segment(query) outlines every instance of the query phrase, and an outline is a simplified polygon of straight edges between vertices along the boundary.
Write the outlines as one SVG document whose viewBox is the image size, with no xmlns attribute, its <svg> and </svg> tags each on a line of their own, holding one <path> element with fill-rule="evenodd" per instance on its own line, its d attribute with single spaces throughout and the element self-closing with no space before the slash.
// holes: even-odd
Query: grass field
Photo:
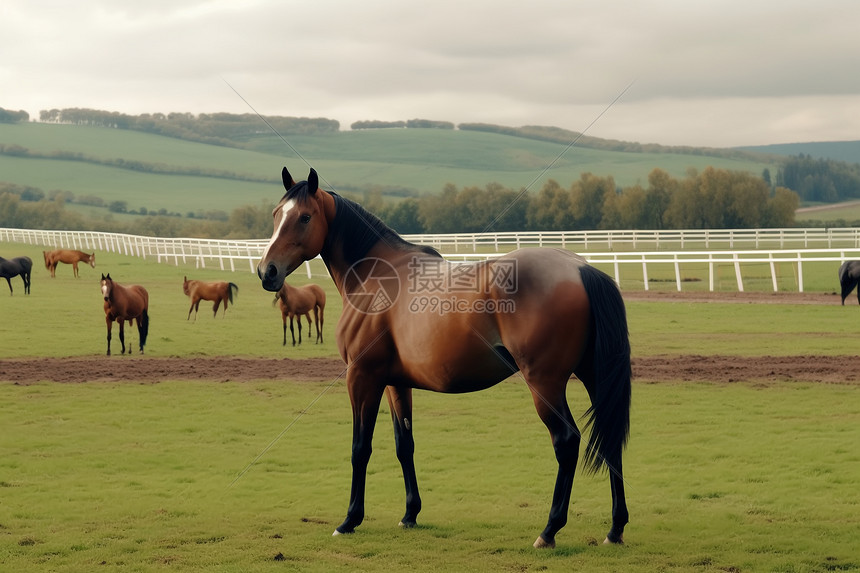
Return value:
<svg viewBox="0 0 860 573">
<path fill-rule="evenodd" d="M 599 545 L 609 526 L 609 489 L 606 476 L 577 475 L 568 526 L 560 532 L 555 551 L 535 551 L 530 544 L 545 525 L 555 470 L 550 441 L 534 410 L 528 390 L 516 376 L 485 392 L 459 396 L 417 392 L 415 399 L 416 462 L 424 506 L 417 529 L 404 531 L 395 527 L 403 511 L 403 488 L 386 411 L 381 414 L 368 476 L 367 519 L 354 536 L 331 538 L 331 532 L 344 516 L 349 492 L 351 416 L 343 382 L 188 382 L 165 380 L 160 383 L 10 384 L 0 375 L 0 565 L 8 571 L 694 571 L 860 572 L 856 541 L 860 536 L 860 387 L 795 383 L 767 384 L 635 383 L 631 442 L 624 463 L 631 517 L 624 548 Z M 14 297 L 0 288 L 0 358 L 104 354 L 104 321 L 97 279 L 106 271 L 119 281 L 143 284 L 151 291 L 152 325 L 148 356 L 335 356 L 333 332 L 341 303 L 329 280 L 319 281 L 329 295 L 325 345 L 281 346 L 281 318 L 251 272 L 223 273 L 99 253 L 96 268 L 82 267 L 79 280 L 63 265 L 52 280 L 41 263 L 41 248 L 14 245 L 15 254 L 29 254 L 35 261 L 32 295 L 24 297 L 20 278 L 13 279 Z M 662 303 L 634 302 L 627 304 L 634 356 L 665 354 L 835 354 L 857 359 L 857 309 L 837 306 Z M 233 280 L 241 289 L 224 319 L 202 309 L 196 322 L 187 322 L 188 299 L 181 292 L 182 277 Z M 586 410 L 587 396 L 573 383 L 568 393 L 575 416 Z M 113 355 L 102 360 L 147 360 Z M 809 283 L 833 280 L 809 276 Z M 0 244 L 4 257 L 13 246 Z"/>
<path fill-rule="evenodd" d="M 656 166 L 681 179 L 690 167 L 700 170 L 710 166 L 759 174 L 775 165 L 762 161 L 724 159 L 700 155 L 620 153 L 573 147 L 560 157 L 565 145 L 472 131 L 420 129 L 368 130 L 313 136 L 288 136 L 288 141 L 319 171 L 327 188 L 344 191 L 374 187 L 422 193 L 439 193 L 447 182 L 464 188 L 496 182 L 513 189 L 525 188 L 556 158 L 560 159 L 544 177 L 557 180 L 566 188 L 584 172 L 613 177 L 618 185 L 646 184 L 648 175 Z M 238 206 L 274 203 L 282 193 L 279 178 L 281 167 L 287 165 L 297 178 L 306 175 L 307 167 L 276 135 L 263 134 L 253 142 L 255 150 L 243 150 L 195 143 L 138 132 L 80 126 L 31 123 L 25 124 L 0 124 L 0 144 L 16 144 L 41 153 L 68 151 L 102 159 L 125 159 L 157 164 L 220 170 L 272 179 L 272 185 L 206 177 L 152 174 L 74 161 L 18 158 L 0 154 L 0 181 L 41 188 L 45 193 L 55 190 L 73 191 L 77 196 L 96 195 L 108 201 L 127 201 L 129 208 L 163 209 L 183 214 L 200 209 L 229 211 Z M 543 184 L 543 179 L 531 186 L 537 191 Z"/>
</svg>

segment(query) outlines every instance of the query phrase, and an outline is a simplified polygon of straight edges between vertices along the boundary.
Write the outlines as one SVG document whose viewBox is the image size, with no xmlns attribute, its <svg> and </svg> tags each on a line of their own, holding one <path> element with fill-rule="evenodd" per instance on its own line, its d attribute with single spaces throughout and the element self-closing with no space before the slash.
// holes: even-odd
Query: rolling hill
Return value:
<svg viewBox="0 0 860 573">
<path fill-rule="evenodd" d="M 766 167 L 774 172 L 778 165 L 774 155 L 748 153 L 734 158 L 707 155 L 707 149 L 691 153 L 661 152 L 645 153 L 600 150 L 481 131 L 426 129 L 376 129 L 313 135 L 286 136 L 289 146 L 261 125 L 261 131 L 243 149 L 205 144 L 130 130 L 33 122 L 20 124 L 0 124 L 0 143 L 6 151 L 0 155 L 0 182 L 38 188 L 45 192 L 68 191 L 79 197 L 100 197 L 106 202 L 125 201 L 130 209 L 164 210 L 181 214 L 202 210 L 230 210 L 240 205 L 273 203 L 281 196 L 280 171 L 285 164 L 297 178 L 305 176 L 309 163 L 320 173 L 326 187 L 360 196 L 373 188 L 392 198 L 440 192 L 448 182 L 460 187 L 481 186 L 495 181 L 509 188 L 538 190 L 550 177 L 567 187 L 584 172 L 613 177 L 619 186 L 647 185 L 647 175 L 658 166 L 678 178 L 692 168 L 700 170 L 708 166 L 761 174 Z M 290 147 L 302 154 L 299 158 Z"/>
</svg>

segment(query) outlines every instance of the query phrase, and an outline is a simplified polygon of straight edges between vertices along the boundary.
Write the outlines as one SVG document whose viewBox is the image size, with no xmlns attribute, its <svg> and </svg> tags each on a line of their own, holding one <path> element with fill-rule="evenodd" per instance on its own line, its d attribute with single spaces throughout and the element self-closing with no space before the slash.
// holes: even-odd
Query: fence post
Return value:
<svg viewBox="0 0 860 573">
<path fill-rule="evenodd" d="M 744 290 L 740 268 L 738 254 L 734 252 L 733 257 L 734 261 L 734 265 L 738 289 L 739 292 L 744 292 Z"/>
<path fill-rule="evenodd" d="M 798 252 L 797 255 L 798 258 L 797 263 L 798 285 L 800 294 L 804 292 L 803 288 L 803 279 L 802 264 L 801 253 Z"/>
<path fill-rule="evenodd" d="M 649 290 L 649 285 L 647 267 L 646 258 L 644 254 L 642 256 L 642 267 L 644 286 L 644 290 L 647 291 Z"/>
</svg>

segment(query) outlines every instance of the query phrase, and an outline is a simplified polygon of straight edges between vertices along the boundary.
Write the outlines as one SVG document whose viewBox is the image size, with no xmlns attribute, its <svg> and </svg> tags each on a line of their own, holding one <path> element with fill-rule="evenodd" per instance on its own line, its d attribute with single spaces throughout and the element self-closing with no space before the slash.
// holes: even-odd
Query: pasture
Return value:
<svg viewBox="0 0 860 573">
<path fill-rule="evenodd" d="M 368 480 L 368 517 L 354 536 L 330 537 L 345 513 L 349 493 L 351 414 L 343 381 L 273 382 L 264 375 L 250 382 L 180 381 L 11 384 L 0 372 L 0 564 L 13 571 L 330 571 L 459 570 L 482 571 L 859 571 L 856 539 L 860 538 L 860 386 L 778 381 L 721 384 L 635 379 L 631 442 L 624 461 L 631 518 L 622 548 L 601 546 L 610 514 L 607 476 L 577 475 L 568 525 L 558 535 L 558 549 L 538 552 L 530 545 L 545 523 L 556 469 L 551 446 L 524 383 L 516 376 L 489 390 L 457 397 L 419 392 L 415 397 L 416 464 L 424 505 L 416 530 L 396 528 L 403 509 L 403 486 L 385 405 L 378 421 Z M 0 293 L 0 358 L 87 356 L 100 361 L 139 361 L 151 356 L 335 357 L 334 328 L 342 303 L 328 278 L 315 280 L 328 294 L 324 345 L 281 346 L 281 315 L 254 275 L 174 266 L 98 252 L 96 268 L 82 267 L 78 280 L 65 265 L 52 280 L 42 265 L 34 264 L 32 295 Z M 628 302 L 633 357 L 669 354 L 721 354 L 751 357 L 769 354 L 839 355 L 857 363 L 858 307 L 840 307 L 836 296 L 831 305 Z M 109 271 L 118 282 L 143 284 L 151 293 L 151 329 L 145 357 L 105 356 L 105 325 L 97 279 Z M 189 299 L 182 293 L 182 277 L 231 281 L 240 287 L 224 319 L 202 312 L 196 322 L 186 320 Z M 41 263 L 41 247 L 0 244 L 3 256 L 27 255 Z M 588 398 L 576 382 L 568 393 L 575 417 L 584 412 Z"/>
</svg>

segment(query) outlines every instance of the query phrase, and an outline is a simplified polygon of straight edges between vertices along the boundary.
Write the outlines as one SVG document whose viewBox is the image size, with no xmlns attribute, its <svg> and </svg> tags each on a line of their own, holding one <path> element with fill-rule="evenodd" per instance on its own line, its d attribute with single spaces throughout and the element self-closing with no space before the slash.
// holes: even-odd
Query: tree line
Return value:
<svg viewBox="0 0 860 573">
<path fill-rule="evenodd" d="M 744 228 L 789 227 L 794 225 L 794 214 L 799 204 L 797 193 L 782 187 L 772 188 L 764 179 L 747 173 L 708 167 L 701 172 L 691 172 L 679 180 L 658 168 L 649 173 L 647 186 L 616 187 L 613 177 L 584 173 L 567 188 L 550 179 L 537 192 L 508 188 L 498 183 L 460 188 L 448 183 L 439 194 L 386 202 L 381 192 L 372 190 L 355 198 L 401 234 L 543 230 Z M 9 227 L 107 231 L 156 236 L 194 236 L 206 238 L 264 238 L 271 234 L 273 204 L 247 205 L 225 212 L 176 213 L 126 210 L 124 205 L 108 205 L 109 214 L 97 221 L 65 208 L 69 192 L 55 191 L 48 195 L 38 189 L 0 183 L 0 226 Z M 129 222 L 121 222 L 110 213 L 140 214 Z"/>
<path fill-rule="evenodd" d="M 815 159 L 808 155 L 801 154 L 787 158 L 779 170 L 776 180 L 778 185 L 790 188 L 797 192 L 801 200 L 828 203 L 832 203 L 860 197 L 860 164 L 826 159 Z"/>
<path fill-rule="evenodd" d="M 441 194 L 383 204 L 377 200 L 371 207 L 390 225 L 401 233 L 431 233 L 542 230 L 654 229 L 748 228 L 789 227 L 794 225 L 794 214 L 799 205 L 799 198 L 793 191 L 780 187 L 773 188 L 762 178 L 748 173 L 708 167 L 701 172 L 691 172 L 681 179 L 676 179 L 661 169 L 655 169 L 649 174 L 647 188 L 640 185 L 618 188 L 612 177 L 584 173 L 567 188 L 551 179 L 535 193 L 507 188 L 495 182 L 482 187 L 459 188 L 452 184 L 446 185 Z"/>
<path fill-rule="evenodd" d="M 210 144 L 232 147 L 244 147 L 247 141 L 264 133 L 271 133 L 270 128 L 255 114 L 237 114 L 223 113 L 197 114 L 177 112 L 169 113 L 149 113 L 133 115 L 86 108 L 40 110 L 39 121 L 43 122 L 93 126 L 141 131 L 171 137 Z M 324 118 L 303 118 L 280 116 L 264 116 L 265 122 L 279 133 L 285 135 L 312 135 L 338 132 L 340 125 L 338 121 Z"/>
</svg>

